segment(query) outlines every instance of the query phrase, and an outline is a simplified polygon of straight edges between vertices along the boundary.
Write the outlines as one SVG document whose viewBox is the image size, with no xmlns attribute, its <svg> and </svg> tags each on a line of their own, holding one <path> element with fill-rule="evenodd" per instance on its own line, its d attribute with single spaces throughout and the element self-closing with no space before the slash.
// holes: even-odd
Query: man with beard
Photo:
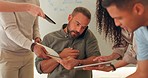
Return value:
<svg viewBox="0 0 148 78">
<path fill-rule="evenodd" d="M 95 57 L 100 55 L 100 53 L 97 40 L 93 34 L 88 28 L 88 24 L 89 24 L 91 18 L 91 14 L 86 8 L 82 7 L 78 7 L 73 10 L 72 14 L 69 15 L 68 20 L 68 24 L 64 24 L 61 30 L 50 33 L 45 36 L 42 43 L 43 44 L 55 50 L 60 56 L 63 60 L 64 61 L 68 62 L 67 64 L 59 63 L 53 59 L 52 58 L 47 60 L 42 58 L 37 57 L 36 60 L 36 67 L 39 73 L 48 73 L 48 78 L 92 78 L 92 73 L 91 71 L 77 70 L 73 69 L 74 67 L 80 64 L 87 64 L 94 63 L 93 60 Z"/>
</svg>

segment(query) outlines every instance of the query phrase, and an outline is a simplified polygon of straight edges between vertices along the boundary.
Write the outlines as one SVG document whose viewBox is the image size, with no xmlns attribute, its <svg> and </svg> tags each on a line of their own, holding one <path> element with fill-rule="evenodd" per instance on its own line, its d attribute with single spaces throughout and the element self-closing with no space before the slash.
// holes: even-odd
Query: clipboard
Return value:
<svg viewBox="0 0 148 78">
<path fill-rule="evenodd" d="M 91 64 L 83 65 L 79 66 L 75 66 L 74 69 L 77 69 L 86 67 L 99 65 L 103 64 L 110 65 L 111 63 L 111 61 L 107 61 L 109 62 L 103 62 Z"/>
</svg>

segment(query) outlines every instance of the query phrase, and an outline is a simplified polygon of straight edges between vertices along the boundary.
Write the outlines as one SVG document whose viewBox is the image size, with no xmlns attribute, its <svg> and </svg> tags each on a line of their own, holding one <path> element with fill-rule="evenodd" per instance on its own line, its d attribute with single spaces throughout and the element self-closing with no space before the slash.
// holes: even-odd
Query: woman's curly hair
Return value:
<svg viewBox="0 0 148 78">
<path fill-rule="evenodd" d="M 102 6 L 102 0 L 97 0 L 96 5 L 96 17 L 97 25 L 96 23 L 98 30 L 98 31 L 101 35 L 102 32 L 105 33 L 105 38 L 109 38 L 109 40 L 110 40 L 117 46 L 121 44 L 122 37 L 121 32 L 121 27 L 115 25 L 114 20 L 109 14 L 106 9 Z"/>
</svg>

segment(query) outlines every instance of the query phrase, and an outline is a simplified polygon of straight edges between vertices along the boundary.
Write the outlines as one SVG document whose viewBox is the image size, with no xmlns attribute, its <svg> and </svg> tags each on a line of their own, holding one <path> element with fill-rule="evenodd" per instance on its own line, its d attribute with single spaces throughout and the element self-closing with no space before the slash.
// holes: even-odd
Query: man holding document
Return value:
<svg viewBox="0 0 148 78">
<path fill-rule="evenodd" d="M 49 59 L 45 59 L 37 57 L 36 60 L 36 66 L 39 73 L 48 73 L 48 78 L 92 78 L 92 73 L 91 71 L 87 71 L 74 69 L 75 66 L 89 64 L 94 63 L 96 63 L 92 61 L 95 57 L 100 55 L 100 53 L 97 40 L 93 34 L 88 28 L 88 24 L 89 24 L 91 18 L 91 14 L 90 13 L 86 8 L 82 7 L 78 7 L 73 10 L 73 12 L 68 17 L 68 24 L 64 24 L 61 30 L 50 33 L 45 36 L 42 43 L 46 46 L 50 48 L 51 48 L 57 52 L 62 60 L 61 59 L 60 63 L 53 59 L 54 56 Z M 66 63 L 67 61 L 67 64 L 63 64 Z"/>
</svg>

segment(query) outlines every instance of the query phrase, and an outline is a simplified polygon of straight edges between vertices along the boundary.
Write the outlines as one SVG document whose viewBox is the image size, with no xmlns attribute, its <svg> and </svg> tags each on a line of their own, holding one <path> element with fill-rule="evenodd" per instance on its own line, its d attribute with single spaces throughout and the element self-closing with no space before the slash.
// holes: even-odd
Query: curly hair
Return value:
<svg viewBox="0 0 148 78">
<path fill-rule="evenodd" d="M 116 46 L 118 46 L 123 43 L 121 43 L 122 37 L 121 29 L 122 31 L 121 27 L 115 25 L 114 20 L 109 14 L 106 9 L 102 6 L 102 0 L 97 0 L 96 5 L 96 17 L 97 25 L 96 23 L 98 30 L 98 31 L 101 35 L 102 32 L 105 33 L 105 38 L 107 39 L 108 37 L 110 41 L 111 40 Z"/>
</svg>

